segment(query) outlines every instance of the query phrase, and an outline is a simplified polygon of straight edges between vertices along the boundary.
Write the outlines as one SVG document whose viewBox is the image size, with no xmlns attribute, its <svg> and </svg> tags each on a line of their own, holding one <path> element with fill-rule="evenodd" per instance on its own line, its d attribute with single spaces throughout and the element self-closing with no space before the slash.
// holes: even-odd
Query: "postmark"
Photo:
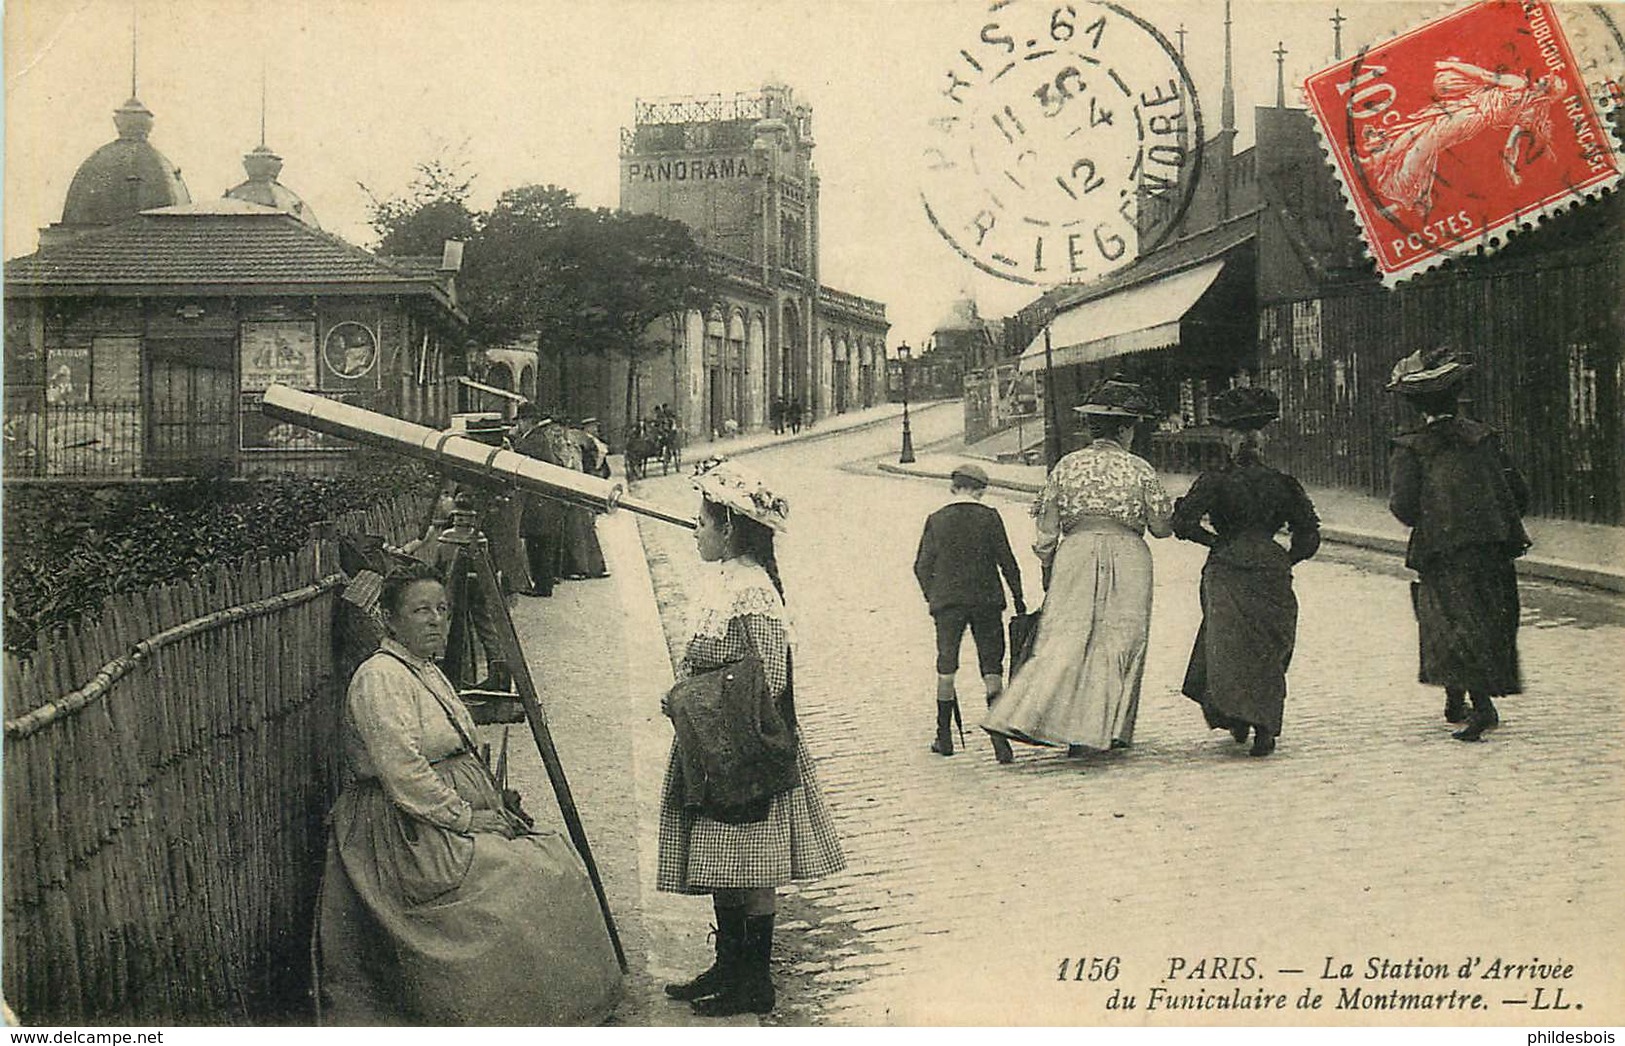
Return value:
<svg viewBox="0 0 1625 1046">
<path fill-rule="evenodd" d="M 1118 4 L 1107 2 L 1037 3 L 1026 0 L 994 2 L 941 74 L 922 180 L 922 198 L 927 218 L 958 253 L 984 271 L 1008 280 L 1035 285 L 1093 281 L 1129 264 L 1165 239 L 1183 215 L 1200 175 L 1202 124 L 1194 86 L 1177 52 L 1154 26 Z"/>
<path fill-rule="evenodd" d="M 1306 98 L 1335 171 L 1384 283 L 1390 286 L 1464 252 L 1491 250 L 1517 229 L 1617 185 L 1622 169 L 1619 146 L 1590 93 L 1556 6 L 1544 1 L 1487 0 L 1427 23 L 1309 76 L 1304 83 Z"/>
</svg>

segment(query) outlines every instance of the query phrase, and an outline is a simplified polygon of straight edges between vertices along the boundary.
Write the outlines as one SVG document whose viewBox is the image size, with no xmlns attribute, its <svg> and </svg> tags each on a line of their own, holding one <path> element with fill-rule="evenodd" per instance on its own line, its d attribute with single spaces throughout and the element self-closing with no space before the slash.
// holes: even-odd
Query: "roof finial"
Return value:
<svg viewBox="0 0 1625 1046">
<path fill-rule="evenodd" d="M 1188 32 L 1181 21 L 1178 27 L 1175 34 L 1178 40 L 1178 49 L 1180 58 L 1183 60 L 1185 56 L 1185 38 Z"/>
<path fill-rule="evenodd" d="M 137 5 L 136 0 L 131 0 L 131 87 L 130 98 L 137 98 Z"/>
<path fill-rule="evenodd" d="M 1231 8 L 1230 0 L 1225 0 L 1224 39 L 1224 78 L 1221 111 L 1221 131 L 1235 131 L 1235 108 L 1232 65 Z"/>
<path fill-rule="evenodd" d="M 1342 59 L 1341 26 L 1348 19 L 1340 14 L 1340 8 L 1336 8 L 1329 21 L 1334 25 L 1334 59 L 1338 60 Z"/>
<path fill-rule="evenodd" d="M 1284 47 L 1284 41 L 1278 41 L 1278 46 L 1273 53 L 1277 62 L 1277 89 L 1276 108 L 1285 108 L 1284 79 L 1284 58 L 1289 53 Z"/>
</svg>

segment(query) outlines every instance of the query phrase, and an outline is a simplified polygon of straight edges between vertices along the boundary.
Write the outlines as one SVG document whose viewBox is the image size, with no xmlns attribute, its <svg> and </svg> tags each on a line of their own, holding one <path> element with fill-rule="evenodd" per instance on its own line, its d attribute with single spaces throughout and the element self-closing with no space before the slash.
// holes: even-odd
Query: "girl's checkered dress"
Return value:
<svg viewBox="0 0 1625 1046">
<path fill-rule="evenodd" d="M 724 824 L 687 811 L 682 804 L 679 762 L 674 744 L 665 779 L 660 817 L 658 889 L 668 892 L 701 894 L 724 888 L 761 888 L 820 878 L 844 868 L 845 860 L 805 745 L 797 743 L 797 786 L 773 799 L 765 820 L 747 824 Z M 713 584 L 697 603 L 694 632 L 678 670 L 682 677 L 713 669 L 753 653 L 763 662 L 769 686 L 777 697 L 787 688 L 790 635 L 784 606 L 765 570 L 746 556 L 723 562 Z"/>
</svg>

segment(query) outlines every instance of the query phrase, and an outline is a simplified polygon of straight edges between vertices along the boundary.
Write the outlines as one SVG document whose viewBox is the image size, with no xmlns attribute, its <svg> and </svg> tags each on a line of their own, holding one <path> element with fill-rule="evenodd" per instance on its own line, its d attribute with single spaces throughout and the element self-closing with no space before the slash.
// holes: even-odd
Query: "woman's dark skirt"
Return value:
<svg viewBox="0 0 1625 1046">
<path fill-rule="evenodd" d="M 1459 688 L 1489 696 L 1522 693 L 1516 638 L 1521 610 L 1513 561 L 1498 546 L 1480 545 L 1459 549 L 1429 560 L 1419 571 L 1420 579 L 1411 586 L 1419 633 L 1420 662 L 1419 681 L 1425 684 Z"/>
<path fill-rule="evenodd" d="M 1268 734 L 1279 735 L 1282 725 L 1287 671 L 1294 648 L 1298 608 L 1284 551 L 1280 553 L 1279 563 L 1239 565 L 1211 556 L 1204 567 L 1201 584 L 1202 619 L 1181 692 L 1201 704 L 1208 727 L 1227 729 L 1247 723 Z"/>
</svg>

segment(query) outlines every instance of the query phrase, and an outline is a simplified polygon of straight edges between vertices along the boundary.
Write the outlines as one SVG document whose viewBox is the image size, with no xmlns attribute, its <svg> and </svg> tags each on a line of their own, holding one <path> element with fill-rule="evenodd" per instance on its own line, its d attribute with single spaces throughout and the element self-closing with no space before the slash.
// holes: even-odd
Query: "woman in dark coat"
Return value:
<svg viewBox="0 0 1625 1046">
<path fill-rule="evenodd" d="M 1173 527 L 1176 536 L 1208 546 L 1211 550 L 1203 571 L 1200 591 L 1203 615 L 1182 688 L 1185 695 L 1200 703 L 1209 727 L 1227 729 L 1242 743 L 1251 731 L 1254 741 L 1249 755 L 1266 756 L 1273 752 L 1282 726 L 1287 671 L 1294 648 L 1298 608 L 1292 585 L 1291 567 L 1315 554 L 1320 544 L 1319 522 L 1310 500 L 1297 480 L 1262 463 L 1262 427 L 1279 416 L 1279 399 L 1266 388 L 1234 388 L 1213 397 L 1212 422 L 1226 429 L 1229 460 L 1223 468 L 1202 473 L 1174 508 Z M 1274 537 L 1284 526 L 1290 530 L 1290 549 L 1283 548 Z"/>
<path fill-rule="evenodd" d="M 1468 724 L 1452 736 L 1474 742 L 1500 723 L 1493 697 L 1522 692 L 1516 641 L 1520 609 L 1513 561 L 1531 545 L 1521 521 L 1529 499 L 1526 482 L 1502 449 L 1495 429 L 1457 414 L 1460 387 L 1472 367 L 1466 356 L 1439 349 L 1411 354 L 1395 366 L 1389 388 L 1406 397 L 1424 416 L 1422 429 L 1396 437 L 1390 461 L 1392 514 L 1412 529 L 1405 563 L 1419 574 L 1411 589 L 1419 630 L 1420 682 L 1446 687 L 1446 720 Z M 1472 716 L 1467 715 L 1464 696 L 1472 695 Z"/>
</svg>

